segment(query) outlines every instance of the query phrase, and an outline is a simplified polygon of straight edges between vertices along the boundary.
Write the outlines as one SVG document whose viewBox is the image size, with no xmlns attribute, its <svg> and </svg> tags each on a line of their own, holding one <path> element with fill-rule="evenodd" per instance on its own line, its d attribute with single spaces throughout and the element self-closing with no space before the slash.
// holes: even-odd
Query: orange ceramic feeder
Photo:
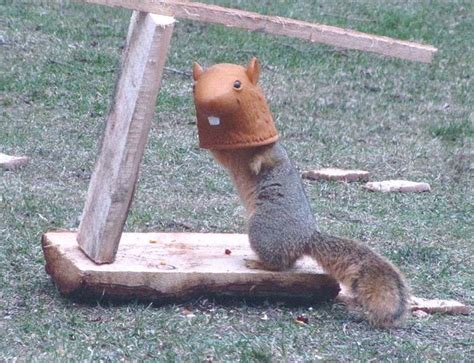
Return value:
<svg viewBox="0 0 474 363">
<path fill-rule="evenodd" d="M 197 63 L 193 64 L 194 94 L 200 147 L 219 150 L 245 148 L 270 144 L 278 140 L 278 132 L 274 123 L 273 118 L 258 82 L 260 71 L 260 67 L 257 59 L 253 58 L 246 68 L 236 64 L 217 64 L 205 70 Z"/>
</svg>

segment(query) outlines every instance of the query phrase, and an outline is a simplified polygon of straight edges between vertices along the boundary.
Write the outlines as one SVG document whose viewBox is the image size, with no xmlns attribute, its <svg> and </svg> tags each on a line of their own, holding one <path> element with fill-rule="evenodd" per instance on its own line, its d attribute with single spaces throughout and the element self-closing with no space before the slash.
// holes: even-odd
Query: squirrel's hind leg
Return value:
<svg viewBox="0 0 474 363">
<path fill-rule="evenodd" d="M 298 258 L 302 256 L 298 255 L 294 255 L 290 253 L 291 251 L 284 250 L 281 246 L 279 247 L 269 243 L 255 243 L 260 241 L 255 241 L 251 234 L 249 236 L 250 244 L 253 250 L 257 255 L 259 259 L 247 259 L 245 260 L 247 268 L 275 271 L 281 271 L 290 269 L 295 263 Z"/>
<path fill-rule="evenodd" d="M 252 249 L 258 257 L 258 261 L 246 264 L 249 268 L 254 268 L 275 271 L 280 271 L 290 269 L 295 263 L 298 258 L 302 257 L 303 252 L 302 249 L 297 248 L 297 244 L 291 242 L 292 236 L 287 233 L 275 219 L 271 212 L 264 210 L 260 210 L 255 213 L 249 221 L 249 233 L 248 233 L 250 245 Z"/>
</svg>

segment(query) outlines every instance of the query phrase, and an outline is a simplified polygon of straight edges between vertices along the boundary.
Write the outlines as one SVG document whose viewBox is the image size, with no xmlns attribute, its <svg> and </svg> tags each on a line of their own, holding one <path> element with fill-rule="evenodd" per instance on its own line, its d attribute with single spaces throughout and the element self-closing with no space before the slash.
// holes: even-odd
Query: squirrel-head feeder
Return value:
<svg viewBox="0 0 474 363">
<path fill-rule="evenodd" d="M 217 150 L 242 148 L 265 145 L 275 142 L 279 138 L 272 116 L 261 89 L 257 83 L 260 75 L 260 66 L 257 59 L 253 57 L 246 68 L 236 64 L 217 64 L 205 70 L 195 62 L 193 66 L 194 94 L 200 147 Z"/>
</svg>

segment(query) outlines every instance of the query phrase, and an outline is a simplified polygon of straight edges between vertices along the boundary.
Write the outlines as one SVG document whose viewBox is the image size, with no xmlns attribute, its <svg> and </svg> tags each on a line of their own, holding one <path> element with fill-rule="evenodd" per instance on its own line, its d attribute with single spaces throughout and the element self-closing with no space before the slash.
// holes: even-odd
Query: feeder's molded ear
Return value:
<svg viewBox="0 0 474 363">
<path fill-rule="evenodd" d="M 249 78 L 251 82 L 255 85 L 256 85 L 259 79 L 260 73 L 260 64 L 257 58 L 253 57 L 250 61 L 247 66 L 247 70 L 246 71 Z"/>
<path fill-rule="evenodd" d="M 204 71 L 202 67 L 196 62 L 194 62 L 193 65 L 192 69 L 193 73 L 193 77 L 194 81 L 197 81 Z"/>
</svg>

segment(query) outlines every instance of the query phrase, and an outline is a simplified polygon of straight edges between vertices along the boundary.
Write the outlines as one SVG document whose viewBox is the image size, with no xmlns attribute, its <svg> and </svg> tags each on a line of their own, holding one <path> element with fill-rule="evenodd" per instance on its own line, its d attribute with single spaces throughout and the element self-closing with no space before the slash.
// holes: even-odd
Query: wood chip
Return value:
<svg viewBox="0 0 474 363">
<path fill-rule="evenodd" d="M 421 310 L 416 310 L 412 312 L 412 315 L 418 318 L 423 319 L 428 319 L 432 316 L 431 315 Z"/>
<path fill-rule="evenodd" d="M 470 314 L 470 307 L 463 304 L 457 301 L 453 300 L 427 299 L 412 296 L 410 300 L 410 308 L 412 312 L 418 311 L 422 311 L 431 314 L 435 313 L 456 314 L 461 314 L 466 315 Z"/>
<path fill-rule="evenodd" d="M 347 182 L 364 181 L 368 181 L 370 173 L 368 171 L 358 170 L 353 170 L 333 168 L 325 168 L 323 169 L 306 171 L 302 175 L 303 178 L 311 180 L 319 180 L 340 181 Z"/>
<path fill-rule="evenodd" d="M 0 153 L 0 167 L 5 170 L 14 170 L 25 165 L 29 163 L 29 158 L 27 157 L 22 156 L 18 157 L 14 156 L 10 156 L 6 154 Z"/>
<path fill-rule="evenodd" d="M 388 181 L 372 182 L 368 182 L 362 187 L 370 191 L 387 192 L 429 192 L 431 189 L 428 183 L 421 182 L 417 182 L 402 180 L 386 180 Z"/>
<path fill-rule="evenodd" d="M 192 311 L 185 308 L 184 307 L 181 311 L 181 314 L 186 317 L 191 318 L 192 318 L 196 316 Z"/>
</svg>

